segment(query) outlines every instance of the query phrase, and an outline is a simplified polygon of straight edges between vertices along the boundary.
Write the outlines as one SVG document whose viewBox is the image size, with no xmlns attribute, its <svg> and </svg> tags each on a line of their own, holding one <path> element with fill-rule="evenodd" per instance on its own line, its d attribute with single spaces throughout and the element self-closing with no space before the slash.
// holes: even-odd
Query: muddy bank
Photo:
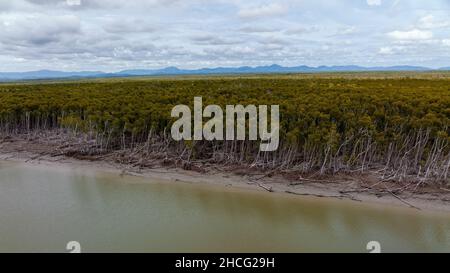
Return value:
<svg viewBox="0 0 450 273">
<path fill-rule="evenodd" d="M 50 136 L 14 137 L 0 137 L 0 160 L 6 160 L 27 162 L 31 164 L 47 164 L 52 166 L 65 165 L 70 165 L 100 169 L 120 174 L 133 175 L 172 181 L 209 184 L 294 195 L 327 198 L 334 198 L 369 203 L 401 206 L 419 210 L 450 211 L 450 187 L 443 185 L 432 185 L 414 182 L 384 181 L 377 176 L 376 170 L 361 173 L 357 171 L 334 175 L 319 175 L 314 173 L 306 174 L 292 170 L 274 170 L 266 171 L 254 168 L 230 165 L 219 165 L 206 162 L 180 162 L 163 154 L 150 157 L 140 161 L 133 154 L 137 151 L 116 151 L 93 155 L 89 154 L 89 146 L 84 142 L 77 143 L 74 139 L 64 139 Z"/>
</svg>

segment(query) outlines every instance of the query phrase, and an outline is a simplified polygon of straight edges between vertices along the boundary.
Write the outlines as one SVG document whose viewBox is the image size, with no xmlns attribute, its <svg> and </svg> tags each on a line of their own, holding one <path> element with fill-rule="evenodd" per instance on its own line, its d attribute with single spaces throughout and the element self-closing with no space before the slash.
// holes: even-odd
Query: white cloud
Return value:
<svg viewBox="0 0 450 273">
<path fill-rule="evenodd" d="M 66 0 L 67 4 L 67 5 L 72 6 L 77 6 L 81 5 L 81 0 Z"/>
<path fill-rule="evenodd" d="M 35 13 L 18 16 L 6 16 L 0 17 L 0 25 L 3 24 L 2 31 L 0 35 L 0 43 L 15 45 L 19 44 L 23 46 L 42 46 L 51 43 L 60 41 L 64 38 L 72 38 L 81 32 L 81 30 L 79 18 L 73 15 L 64 15 L 49 17 L 41 13 Z"/>
<path fill-rule="evenodd" d="M 127 19 L 119 21 L 118 20 L 108 19 L 102 29 L 110 33 L 124 34 L 139 33 L 146 33 L 155 32 L 158 28 L 154 25 L 149 23 L 144 20 L 140 19 Z"/>
<path fill-rule="evenodd" d="M 246 26 L 239 29 L 239 31 L 246 33 L 265 33 L 278 32 L 279 30 L 274 28 L 266 27 L 250 26 Z"/>
<path fill-rule="evenodd" d="M 239 42 L 235 40 L 219 37 L 221 36 L 210 34 L 204 34 L 200 35 L 196 35 L 192 37 L 191 38 L 192 41 L 197 44 L 202 45 L 227 45 L 238 44 Z"/>
<path fill-rule="evenodd" d="M 316 32 L 320 31 L 320 27 L 314 25 L 312 26 L 295 25 L 294 27 L 286 29 L 285 32 L 288 35 L 296 35 L 305 34 L 313 32 Z"/>
<path fill-rule="evenodd" d="M 367 0 L 367 4 L 370 6 L 380 6 L 382 3 L 382 1 L 380 0 Z"/>
<path fill-rule="evenodd" d="M 419 24 L 418 24 L 420 28 L 427 29 L 433 29 L 442 28 L 450 26 L 450 21 L 441 20 L 437 20 L 433 15 L 428 15 L 421 18 L 420 17 Z"/>
<path fill-rule="evenodd" d="M 249 19 L 269 16 L 273 16 L 285 14 L 288 10 L 286 6 L 276 3 L 271 3 L 273 4 L 269 4 L 255 7 L 255 6 L 242 9 L 238 12 L 238 16 L 241 18 Z"/>
<path fill-rule="evenodd" d="M 336 35 L 348 35 L 356 33 L 359 30 L 354 26 L 347 26 L 349 27 L 340 28 L 336 33 Z"/>
<path fill-rule="evenodd" d="M 137 0 L 133 1 L 115 0 L 24 0 L 27 2 L 32 3 L 36 5 L 46 6 L 51 8 L 60 7 L 64 7 L 72 9 L 123 9 L 134 8 L 150 8 L 158 6 L 165 6 L 173 4 L 181 0 Z M 22 0 L 14 0 L 17 1 L 24 1 Z"/>
<path fill-rule="evenodd" d="M 433 38 L 433 33 L 429 31 L 425 31 L 417 29 L 412 29 L 414 30 L 406 31 L 393 31 L 388 33 L 388 36 L 394 39 L 399 40 L 427 40 Z"/>
<path fill-rule="evenodd" d="M 80 5 L 67 5 L 78 0 L 0 0 L 0 71 L 19 71 L 40 69 L 99 70 L 111 71 L 126 68 L 158 68 L 166 65 L 184 67 L 260 65 L 276 63 L 289 66 L 306 65 L 340 65 L 357 64 L 362 66 L 409 64 L 437 67 L 450 65 L 450 26 L 448 16 L 448 0 L 421 1 L 417 0 L 361 0 L 343 1 L 331 0 L 156 0 L 80 0 Z"/>
<path fill-rule="evenodd" d="M 383 47 L 379 49 L 379 54 L 386 55 L 390 55 L 394 53 L 394 52 L 393 48 L 389 47 Z"/>
</svg>

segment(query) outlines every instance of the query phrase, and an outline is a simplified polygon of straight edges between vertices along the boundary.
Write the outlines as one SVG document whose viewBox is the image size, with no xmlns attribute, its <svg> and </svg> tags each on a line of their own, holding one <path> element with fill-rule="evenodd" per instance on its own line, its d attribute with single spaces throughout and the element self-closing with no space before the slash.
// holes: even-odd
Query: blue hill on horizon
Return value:
<svg viewBox="0 0 450 273">
<path fill-rule="evenodd" d="M 107 73 L 100 71 L 83 71 L 69 72 L 50 70 L 43 70 L 24 72 L 0 72 L 0 81 L 32 80 L 47 79 L 78 78 L 124 77 L 142 76 L 177 75 L 201 75 L 224 74 L 253 74 L 276 73 L 309 73 L 332 72 L 358 72 L 381 71 L 422 71 L 445 70 L 450 70 L 450 67 L 445 67 L 438 69 L 434 69 L 418 66 L 400 66 L 378 67 L 365 67 L 352 65 L 346 66 L 320 66 L 316 67 L 304 66 L 286 67 L 275 64 L 268 66 L 260 66 L 252 67 L 248 66 L 236 67 L 222 67 L 194 69 L 180 69 L 176 67 L 168 67 L 161 69 L 140 69 L 124 70 L 113 73 Z"/>
</svg>

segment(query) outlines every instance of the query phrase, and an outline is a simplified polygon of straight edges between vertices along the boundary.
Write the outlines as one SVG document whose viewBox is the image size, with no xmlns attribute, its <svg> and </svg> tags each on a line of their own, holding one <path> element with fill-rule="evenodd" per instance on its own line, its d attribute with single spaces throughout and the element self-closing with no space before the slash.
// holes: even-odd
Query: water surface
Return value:
<svg viewBox="0 0 450 273">
<path fill-rule="evenodd" d="M 175 182 L 151 181 L 141 178 L 115 175 L 93 169 L 43 166 L 20 163 L 0 162 L 0 252 L 65 252 L 67 241 L 79 241 L 84 252 L 287 252 L 366 252 L 367 241 L 380 241 L 383 251 L 432 252 L 441 251 L 450 252 L 450 215 L 378 206 L 369 206 L 357 203 L 320 199 L 305 198 L 260 192 L 228 189 L 224 187 L 197 185 Z"/>
</svg>

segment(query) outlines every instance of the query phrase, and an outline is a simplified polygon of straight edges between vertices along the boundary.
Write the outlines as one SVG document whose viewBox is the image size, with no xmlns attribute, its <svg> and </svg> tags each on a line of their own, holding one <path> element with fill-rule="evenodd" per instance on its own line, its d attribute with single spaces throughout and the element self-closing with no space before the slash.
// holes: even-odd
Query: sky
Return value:
<svg viewBox="0 0 450 273">
<path fill-rule="evenodd" d="M 277 64 L 285 66 L 355 65 L 370 66 L 417 65 L 434 68 L 450 66 L 450 0 L 275 0 L 269 1 L 247 0 L 13 0 L 0 0 L 0 71 L 25 71 L 46 69 L 68 71 L 79 71 L 84 70 L 109 72 L 130 69 L 152 69 L 173 66 L 186 69 L 209 67 L 255 66 Z"/>
</svg>

